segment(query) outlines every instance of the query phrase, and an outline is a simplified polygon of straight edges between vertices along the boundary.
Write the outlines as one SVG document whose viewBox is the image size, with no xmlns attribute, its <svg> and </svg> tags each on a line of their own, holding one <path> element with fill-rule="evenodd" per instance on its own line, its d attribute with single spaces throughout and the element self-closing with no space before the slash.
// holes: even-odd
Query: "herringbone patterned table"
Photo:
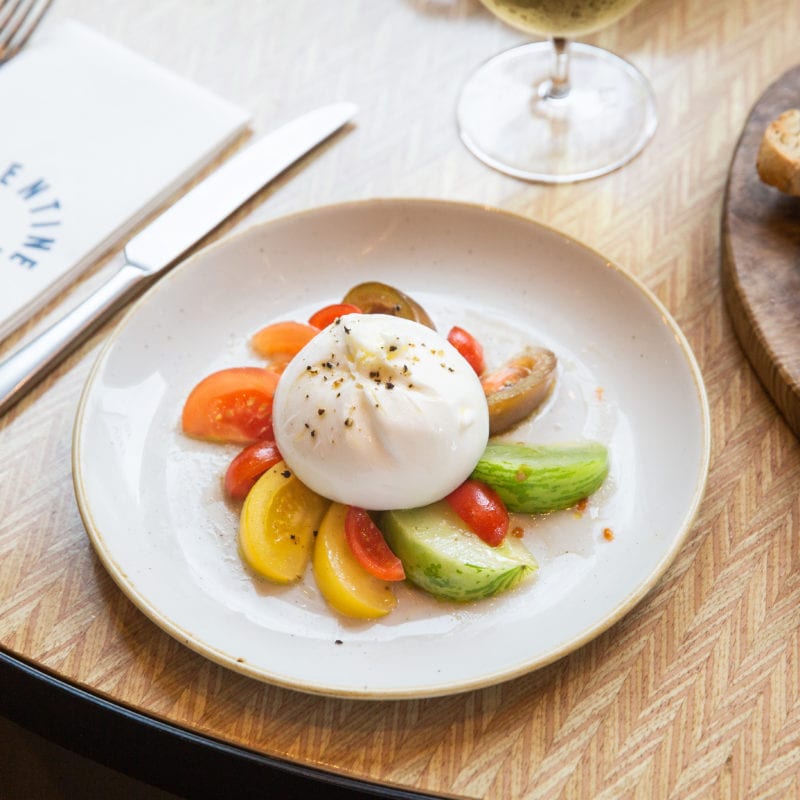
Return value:
<svg viewBox="0 0 800 800">
<path fill-rule="evenodd" d="M 70 437 L 79 393 L 109 325 L 0 422 L 0 641 L 3 648 L 113 700 L 224 741 L 375 782 L 465 798 L 800 798 L 800 446 L 760 385 L 736 341 L 719 287 L 719 226 L 725 179 L 735 144 L 750 108 L 768 84 L 800 60 L 800 4 L 795 0 L 646 0 L 624 20 L 590 39 L 632 60 L 653 82 L 661 114 L 657 135 L 641 156 L 617 172 L 594 181 L 559 188 L 525 184 L 500 175 L 479 164 L 459 143 L 452 115 L 459 84 L 478 63 L 523 38 L 495 20 L 474 0 L 236 0 L 160 0 L 111 4 L 96 0 L 60 0 L 47 24 L 74 17 L 254 111 L 256 132 L 264 131 L 306 109 L 333 99 L 351 99 L 362 108 L 353 131 L 295 168 L 238 216 L 238 227 L 318 204 L 374 196 L 444 197 L 501 206 L 565 231 L 627 268 L 655 292 L 683 327 L 706 379 L 712 418 L 713 452 L 707 492 L 689 539 L 664 577 L 634 611 L 590 644 L 545 669 L 505 684 L 460 696 L 405 702 L 352 702 L 314 697 L 270 687 L 226 671 L 181 646 L 146 619 L 121 593 L 98 562 L 82 527 L 71 486 Z M 84 294 L 102 274 L 102 266 L 59 302 Z M 21 342 L 47 315 L 47 311 L 2 348 Z"/>
</svg>

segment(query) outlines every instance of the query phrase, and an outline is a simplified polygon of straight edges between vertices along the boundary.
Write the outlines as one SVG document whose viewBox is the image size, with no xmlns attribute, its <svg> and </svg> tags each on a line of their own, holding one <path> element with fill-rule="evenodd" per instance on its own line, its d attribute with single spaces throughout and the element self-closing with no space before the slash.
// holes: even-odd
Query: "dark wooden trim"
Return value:
<svg viewBox="0 0 800 800">
<path fill-rule="evenodd" d="M 15 723 L 71 751 L 138 780 L 186 798 L 250 796 L 278 797 L 282 800 L 306 800 L 310 797 L 323 797 L 327 800 L 373 800 L 377 797 L 395 800 L 423 800 L 434 796 L 379 786 L 269 757 L 190 732 L 109 701 L 29 664 L 0 647 L 0 714 Z"/>
</svg>

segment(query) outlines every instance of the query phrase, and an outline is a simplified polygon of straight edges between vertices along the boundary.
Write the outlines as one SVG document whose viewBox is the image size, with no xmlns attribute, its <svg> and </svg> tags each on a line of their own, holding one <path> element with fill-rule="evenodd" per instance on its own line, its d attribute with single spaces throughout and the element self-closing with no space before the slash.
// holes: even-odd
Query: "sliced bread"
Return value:
<svg viewBox="0 0 800 800">
<path fill-rule="evenodd" d="M 762 139 L 757 159 L 757 168 L 759 175 L 764 182 L 787 194 L 800 196 L 800 109 L 789 109 L 769 124 Z"/>
</svg>

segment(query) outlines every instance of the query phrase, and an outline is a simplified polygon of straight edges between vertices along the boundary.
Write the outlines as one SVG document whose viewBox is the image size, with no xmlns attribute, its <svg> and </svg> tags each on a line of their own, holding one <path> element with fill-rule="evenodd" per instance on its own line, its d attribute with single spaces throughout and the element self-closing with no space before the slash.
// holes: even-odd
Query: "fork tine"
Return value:
<svg viewBox="0 0 800 800">
<path fill-rule="evenodd" d="M 2 0 L 2 4 L 0 4 L 0 33 L 2 36 L 0 43 L 5 44 L 11 40 L 14 31 L 9 27 L 10 22 L 25 0 Z"/>
<path fill-rule="evenodd" d="M 8 57 L 19 51 L 27 42 L 52 4 L 53 0 L 44 0 L 40 4 L 35 0 L 15 19 L 15 15 L 25 0 L 17 0 L 11 7 L 11 11 L 7 18 L 0 19 L 0 30 L 7 23 L 13 22 L 3 41 L 0 41 L 0 48 L 7 47 L 11 52 L 4 54 Z"/>
<path fill-rule="evenodd" d="M 17 49 L 23 48 L 38 26 L 45 14 L 52 4 L 53 0 L 45 0 L 40 5 L 39 9 L 31 16 L 27 17 L 27 26 L 16 43 Z M 22 21 L 18 27 L 21 27 Z"/>
</svg>

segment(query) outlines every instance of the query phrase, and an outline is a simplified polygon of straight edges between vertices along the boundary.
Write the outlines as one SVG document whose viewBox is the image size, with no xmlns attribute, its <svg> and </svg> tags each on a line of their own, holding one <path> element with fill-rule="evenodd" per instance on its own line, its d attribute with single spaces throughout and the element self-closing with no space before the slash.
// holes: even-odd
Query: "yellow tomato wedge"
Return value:
<svg viewBox="0 0 800 800">
<path fill-rule="evenodd" d="M 241 510 L 239 537 L 240 550 L 247 564 L 259 574 L 274 582 L 286 584 L 301 579 L 310 559 L 314 535 L 330 502 L 308 488 L 296 478 L 282 460 L 263 474 L 248 493 Z"/>
<path fill-rule="evenodd" d="M 330 605 L 344 615 L 357 618 L 375 618 L 385 616 L 396 606 L 396 600 L 390 584 L 369 574 L 358 562 L 347 544 L 345 533 L 345 520 L 348 506 L 332 502 L 322 521 L 313 551 L 313 568 L 317 584 L 323 596 Z"/>
</svg>

